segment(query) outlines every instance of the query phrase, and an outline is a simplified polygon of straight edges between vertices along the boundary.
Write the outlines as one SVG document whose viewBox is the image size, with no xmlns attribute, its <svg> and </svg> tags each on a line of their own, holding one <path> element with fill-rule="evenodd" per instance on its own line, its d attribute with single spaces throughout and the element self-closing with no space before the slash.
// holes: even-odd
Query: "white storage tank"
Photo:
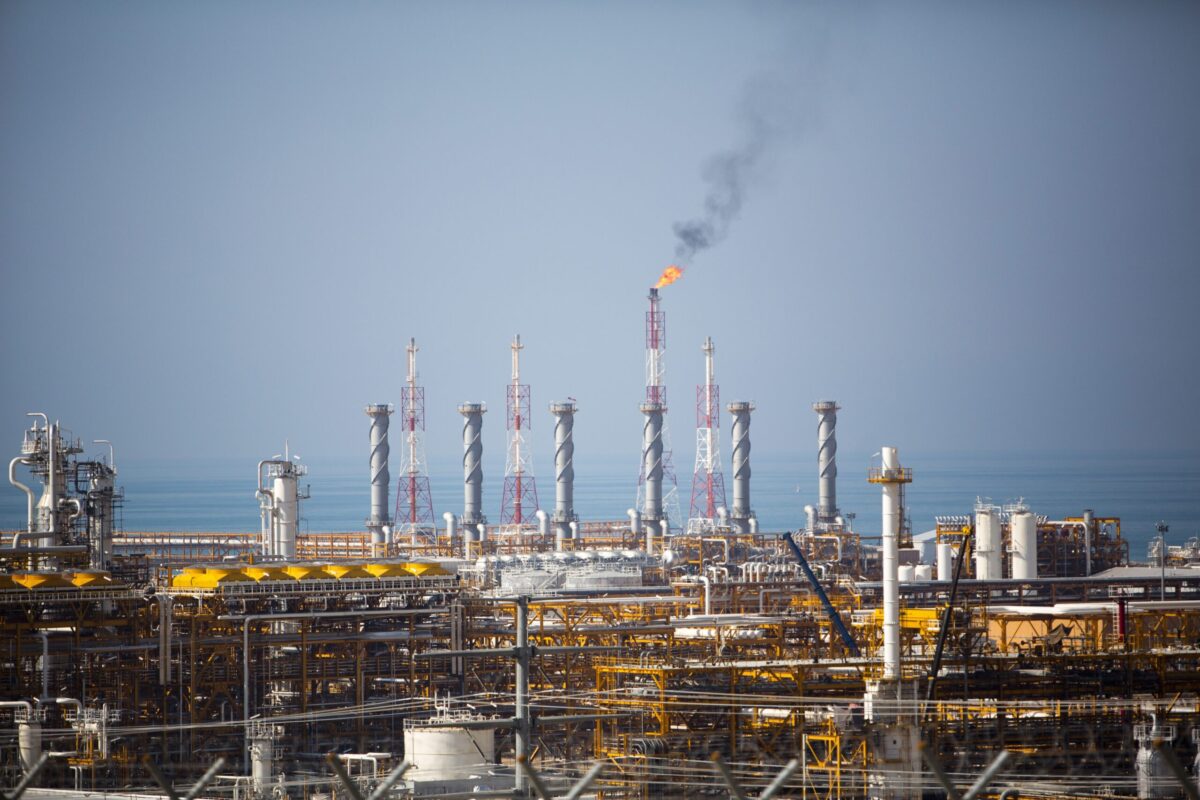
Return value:
<svg viewBox="0 0 1200 800">
<path fill-rule="evenodd" d="M 1011 543 L 1011 578 L 1018 580 L 1031 580 L 1038 578 L 1038 557 L 1037 548 L 1038 540 L 1036 520 L 1033 514 L 1026 510 L 1020 510 L 1013 513 L 1010 519 Z"/>
<path fill-rule="evenodd" d="M 412 762 L 413 767 L 405 776 L 407 780 L 432 781 L 452 781 L 462 779 L 495 761 L 494 729 L 470 729 L 454 727 L 424 727 L 418 724 L 406 726 L 404 733 L 405 758 Z"/>
<path fill-rule="evenodd" d="M 921 564 L 915 566 L 915 581 L 931 581 L 933 578 L 933 566 L 928 564 Z"/>
<path fill-rule="evenodd" d="M 906 582 L 912 582 L 915 577 L 915 565 L 903 565 L 898 567 L 898 580 L 903 583 Z"/>
<path fill-rule="evenodd" d="M 989 506 L 978 506 L 975 515 L 975 578 L 979 580 L 998 580 L 1003 578 L 1002 569 L 1002 547 L 1000 519 L 994 508 Z"/>
<path fill-rule="evenodd" d="M 956 549 L 953 543 L 949 542 L 939 542 L 936 547 L 937 580 L 942 581 L 952 581 L 956 556 Z"/>
</svg>

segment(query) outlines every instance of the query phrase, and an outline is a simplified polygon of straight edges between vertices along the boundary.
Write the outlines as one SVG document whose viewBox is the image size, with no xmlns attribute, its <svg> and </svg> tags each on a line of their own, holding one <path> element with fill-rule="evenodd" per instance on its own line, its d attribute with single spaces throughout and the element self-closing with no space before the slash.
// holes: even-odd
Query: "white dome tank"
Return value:
<svg viewBox="0 0 1200 800">
<path fill-rule="evenodd" d="M 405 778 L 423 781 L 450 781 L 467 777 L 470 773 L 494 762 L 495 756 L 494 729 L 470 729 L 450 727 L 423 727 L 418 724 L 411 727 L 406 726 L 404 733 L 405 756 L 414 766 Z"/>
</svg>

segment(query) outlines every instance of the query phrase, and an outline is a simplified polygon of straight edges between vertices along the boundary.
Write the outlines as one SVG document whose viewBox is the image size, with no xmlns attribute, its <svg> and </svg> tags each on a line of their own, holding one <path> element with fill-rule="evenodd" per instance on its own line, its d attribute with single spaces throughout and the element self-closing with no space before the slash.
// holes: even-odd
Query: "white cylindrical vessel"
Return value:
<svg viewBox="0 0 1200 800">
<path fill-rule="evenodd" d="M 980 580 L 998 580 L 1002 578 L 1002 560 L 1000 519 L 992 507 L 978 507 L 975 514 L 975 579 Z"/>
<path fill-rule="evenodd" d="M 1011 547 L 1011 578 L 1018 580 L 1032 580 L 1038 578 L 1037 527 L 1035 517 L 1028 511 L 1017 511 L 1010 517 Z"/>
<path fill-rule="evenodd" d="M 881 483 L 882 493 L 882 563 L 883 615 L 883 678 L 897 680 L 900 676 L 899 592 L 898 538 L 900 526 L 900 484 L 896 482 Z M 882 447 L 881 452 L 883 477 L 900 477 L 897 449 L 893 447 Z"/>
<path fill-rule="evenodd" d="M 956 549 L 952 542 L 939 542 L 936 546 L 937 580 L 942 581 L 952 581 L 956 556 Z"/>
<path fill-rule="evenodd" d="M 299 515 L 298 504 L 297 478 L 289 464 L 283 463 L 277 472 L 273 484 L 273 495 L 275 499 L 274 518 L 276 544 L 275 554 L 286 560 L 295 559 Z"/>
<path fill-rule="evenodd" d="M 273 783 L 274 747 L 273 737 L 266 735 L 253 737 L 250 746 L 251 768 L 251 778 L 254 788 L 260 793 L 269 789 Z"/>
<path fill-rule="evenodd" d="M 916 573 L 914 565 L 903 565 L 898 567 L 898 580 L 901 582 L 914 582 Z"/>
<path fill-rule="evenodd" d="M 471 771 L 495 761 L 494 729 L 483 729 L 412 727 L 404 730 L 404 757 L 414 765 L 406 777 L 424 782 L 448 781 L 466 777 Z"/>
<path fill-rule="evenodd" d="M 18 724 L 18 736 L 19 758 L 22 769 L 27 775 L 41 757 L 41 750 L 42 731 L 40 723 L 27 721 Z"/>
<path fill-rule="evenodd" d="M 914 580 L 922 582 L 933 580 L 933 565 L 925 564 L 915 565 L 914 574 Z"/>
</svg>

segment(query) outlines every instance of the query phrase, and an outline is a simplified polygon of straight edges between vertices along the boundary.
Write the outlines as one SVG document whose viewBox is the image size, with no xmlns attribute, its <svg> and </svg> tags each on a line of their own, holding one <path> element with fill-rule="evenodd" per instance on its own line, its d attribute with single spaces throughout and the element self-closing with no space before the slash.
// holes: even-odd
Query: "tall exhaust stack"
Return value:
<svg viewBox="0 0 1200 800">
<path fill-rule="evenodd" d="M 486 409 L 483 403 L 464 403 L 458 406 L 458 412 L 464 416 L 463 436 L 464 450 L 463 464 L 464 474 L 464 513 L 461 521 L 464 531 L 469 530 L 480 524 L 486 524 L 486 519 L 482 511 L 482 416 Z"/>
<path fill-rule="evenodd" d="M 899 563 L 899 539 L 903 509 L 903 485 L 911 481 L 911 470 L 900 467 L 897 448 L 884 446 L 881 450 L 882 461 L 880 467 L 869 469 L 868 481 L 882 487 L 882 581 L 883 603 L 883 680 L 896 680 L 900 678 Z"/>
<path fill-rule="evenodd" d="M 391 521 L 389 515 L 389 486 L 390 482 L 389 465 L 390 448 L 388 438 L 389 423 L 393 408 L 390 404 L 371 404 L 366 406 L 365 411 L 370 420 L 370 515 L 366 522 L 366 526 L 371 538 L 373 550 L 379 550 L 389 542 Z"/>
<path fill-rule="evenodd" d="M 574 416 L 577 409 L 573 401 L 550 404 L 550 411 L 555 417 L 555 508 L 552 519 L 554 524 L 556 542 L 572 537 L 571 523 L 578 520 L 573 507 L 573 484 L 574 480 L 573 457 L 574 450 L 573 437 Z"/>
<path fill-rule="evenodd" d="M 729 404 L 727 408 L 733 417 L 732 437 L 733 502 L 729 516 L 731 523 L 738 533 L 750 533 L 754 513 L 751 508 L 750 481 L 751 476 L 750 455 L 751 450 L 750 431 L 751 413 L 755 408 L 752 402 L 736 401 Z"/>
<path fill-rule="evenodd" d="M 648 552 L 653 552 L 654 545 L 665 535 L 668 523 L 663 514 L 663 479 L 664 473 L 663 416 L 664 408 L 662 403 L 648 401 L 641 403 L 639 407 L 644 416 L 642 467 L 644 482 L 642 521 L 646 532 Z"/>
<path fill-rule="evenodd" d="M 836 455 L 837 447 L 835 431 L 839 407 L 835 401 L 818 401 L 811 406 L 818 415 L 818 459 L 819 493 L 817 512 L 817 522 L 827 525 L 833 525 L 839 515 L 836 497 L 836 482 L 837 474 Z"/>
</svg>

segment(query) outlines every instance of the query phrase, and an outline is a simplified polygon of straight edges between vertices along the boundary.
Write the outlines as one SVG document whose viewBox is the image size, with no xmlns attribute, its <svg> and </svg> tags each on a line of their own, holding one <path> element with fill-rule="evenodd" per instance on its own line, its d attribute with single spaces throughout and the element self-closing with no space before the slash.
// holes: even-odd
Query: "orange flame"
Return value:
<svg viewBox="0 0 1200 800">
<path fill-rule="evenodd" d="M 656 289 L 664 287 L 671 284 L 680 278 L 683 273 L 683 269 L 675 265 L 669 265 L 664 270 L 654 288 Z"/>
</svg>

